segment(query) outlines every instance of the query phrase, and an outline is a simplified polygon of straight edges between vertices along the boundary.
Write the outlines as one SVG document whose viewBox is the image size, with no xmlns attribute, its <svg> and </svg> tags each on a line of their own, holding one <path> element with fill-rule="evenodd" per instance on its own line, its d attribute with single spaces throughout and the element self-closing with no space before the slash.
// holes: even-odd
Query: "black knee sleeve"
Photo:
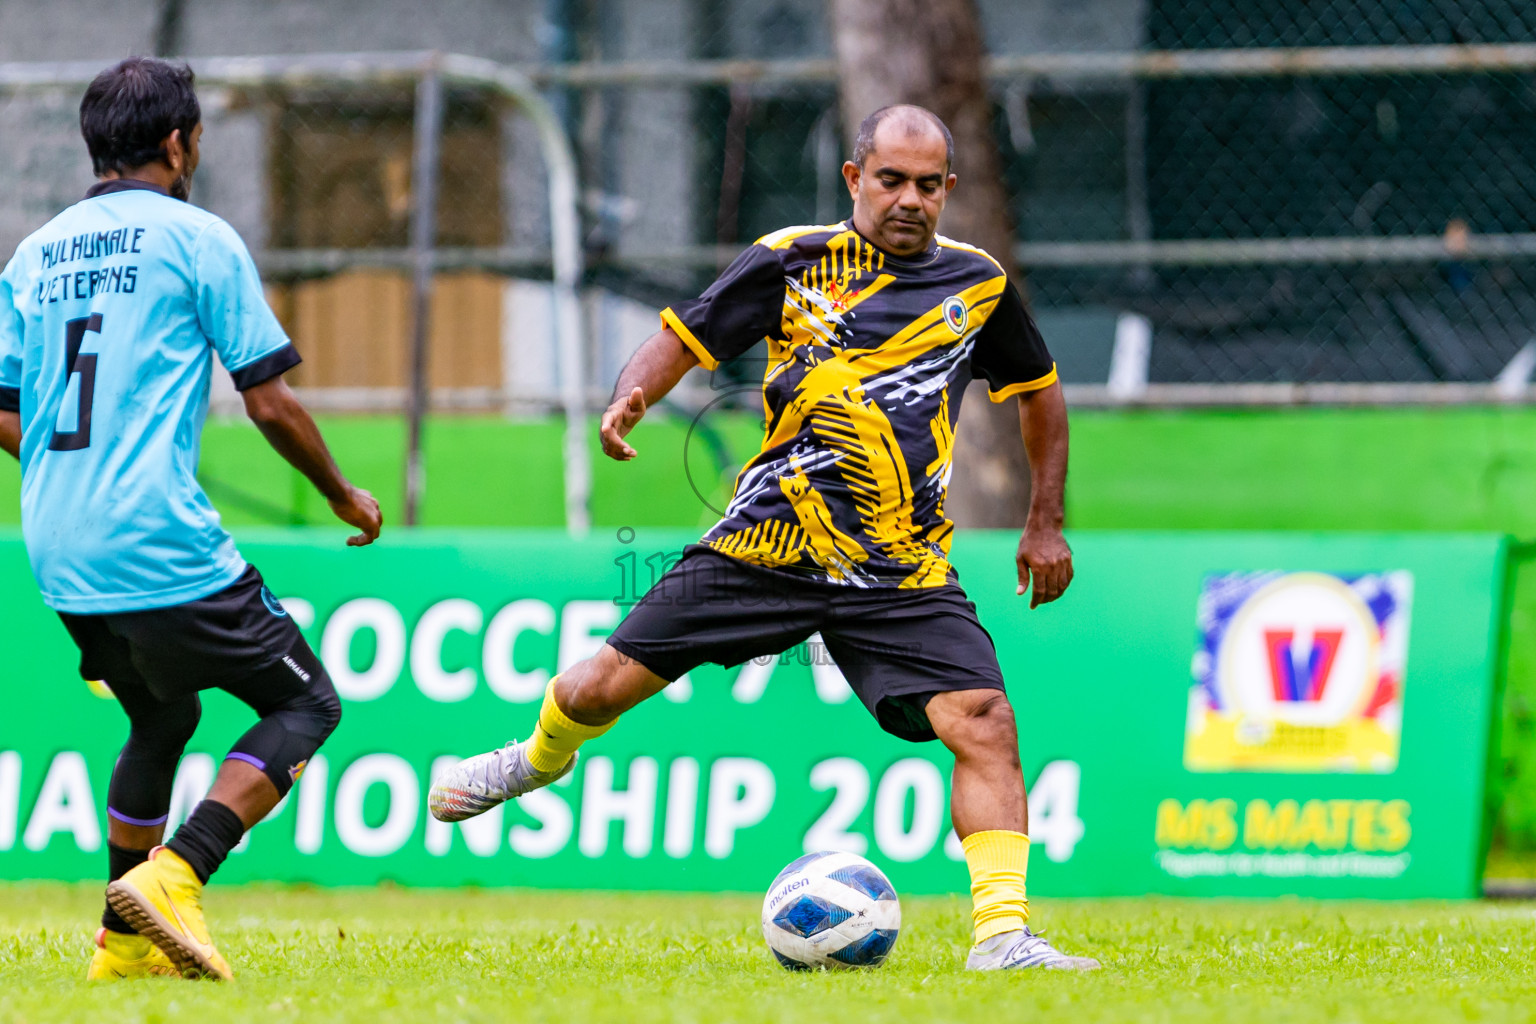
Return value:
<svg viewBox="0 0 1536 1024">
<path fill-rule="evenodd" d="M 341 705 L 333 685 L 321 662 L 301 638 L 282 660 L 265 670 L 236 693 L 259 712 L 261 720 L 238 740 L 228 756 L 251 764 L 265 772 L 280 794 L 287 794 L 311 757 L 336 728 L 341 718 Z"/>
<path fill-rule="evenodd" d="M 110 816 L 129 825 L 149 827 L 163 824 L 166 820 L 176 771 L 180 758 L 200 719 L 201 705 L 195 694 L 169 701 L 133 700 L 125 692 L 122 704 L 130 719 L 130 733 L 112 773 L 108 795 L 108 812 Z"/>
</svg>

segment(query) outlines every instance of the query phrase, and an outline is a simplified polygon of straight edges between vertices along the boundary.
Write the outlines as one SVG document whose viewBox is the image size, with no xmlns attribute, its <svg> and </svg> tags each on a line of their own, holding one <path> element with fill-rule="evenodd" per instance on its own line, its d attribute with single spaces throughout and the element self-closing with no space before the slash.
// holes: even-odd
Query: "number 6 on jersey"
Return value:
<svg viewBox="0 0 1536 1024">
<path fill-rule="evenodd" d="M 98 357 L 95 353 L 81 354 L 85 333 L 90 332 L 101 333 L 103 321 L 102 314 L 97 313 L 89 316 L 67 320 L 65 326 L 65 366 L 68 377 L 78 373 L 77 408 L 74 430 L 64 431 L 56 424 L 48 446 L 51 451 L 70 451 L 85 449 L 90 446 L 91 413 Z M 66 382 L 65 401 L 61 403 L 61 409 L 67 401 L 69 390 Z"/>
</svg>

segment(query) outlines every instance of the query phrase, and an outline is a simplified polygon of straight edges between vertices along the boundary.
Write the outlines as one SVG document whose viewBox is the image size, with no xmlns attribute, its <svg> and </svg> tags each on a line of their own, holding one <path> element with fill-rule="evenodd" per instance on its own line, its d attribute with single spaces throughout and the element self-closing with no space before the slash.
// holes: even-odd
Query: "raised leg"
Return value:
<svg viewBox="0 0 1536 1024">
<path fill-rule="evenodd" d="M 607 644 L 597 654 L 568 668 L 549 683 L 534 733 L 529 739 L 464 760 L 435 779 L 429 793 L 429 811 L 441 821 L 460 821 L 480 814 L 507 800 L 554 783 L 573 770 L 579 746 L 609 730 L 621 714 L 666 687 L 667 681 Z"/>
<path fill-rule="evenodd" d="M 664 689 L 669 683 L 634 659 L 605 644 L 597 654 L 568 668 L 553 681 L 553 689 L 557 703 L 575 721 L 591 726 L 608 724 L 633 707 Z"/>
</svg>

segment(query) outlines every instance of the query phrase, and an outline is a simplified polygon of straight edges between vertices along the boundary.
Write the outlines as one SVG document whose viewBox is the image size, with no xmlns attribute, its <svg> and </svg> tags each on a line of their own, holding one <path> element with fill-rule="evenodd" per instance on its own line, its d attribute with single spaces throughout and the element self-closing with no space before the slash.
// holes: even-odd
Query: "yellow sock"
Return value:
<svg viewBox="0 0 1536 1024">
<path fill-rule="evenodd" d="M 527 755 L 531 765 L 540 772 L 554 771 L 565 765 L 582 743 L 606 733 L 618 720 L 596 726 L 583 725 L 574 721 L 559 708 L 554 695 L 556 676 L 548 685 L 538 721 Z"/>
<path fill-rule="evenodd" d="M 1026 894 L 1026 876 L 1030 841 L 1025 834 L 1004 830 L 975 832 L 961 841 L 972 881 L 974 940 L 978 944 L 1002 933 L 1023 928 L 1028 919 L 1028 902 Z"/>
</svg>

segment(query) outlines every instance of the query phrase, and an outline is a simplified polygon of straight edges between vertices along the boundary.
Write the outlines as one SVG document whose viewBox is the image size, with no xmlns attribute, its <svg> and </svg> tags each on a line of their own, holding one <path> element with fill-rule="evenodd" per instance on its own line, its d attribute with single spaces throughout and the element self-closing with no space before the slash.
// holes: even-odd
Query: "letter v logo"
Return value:
<svg viewBox="0 0 1536 1024">
<path fill-rule="evenodd" d="M 1264 630 L 1265 645 L 1270 670 L 1273 696 L 1277 702 L 1316 702 L 1322 700 L 1344 633 L 1344 629 L 1316 629 L 1307 645 L 1297 643 L 1294 629 Z"/>
</svg>

